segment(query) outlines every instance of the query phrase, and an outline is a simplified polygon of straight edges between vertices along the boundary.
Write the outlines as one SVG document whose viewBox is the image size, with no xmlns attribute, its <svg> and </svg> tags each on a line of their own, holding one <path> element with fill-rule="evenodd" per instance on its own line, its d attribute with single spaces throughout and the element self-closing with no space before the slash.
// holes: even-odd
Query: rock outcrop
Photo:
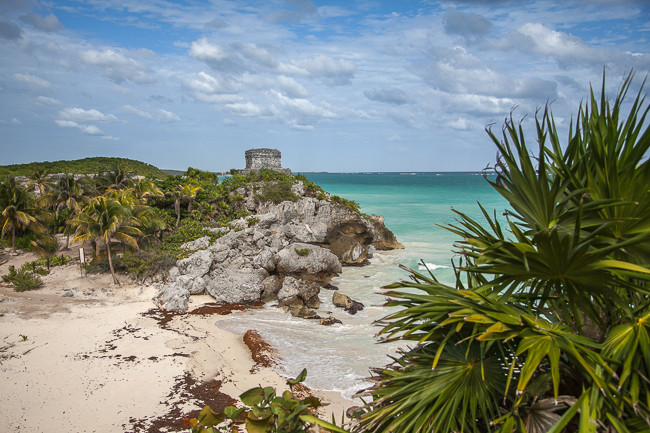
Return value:
<svg viewBox="0 0 650 433">
<path fill-rule="evenodd" d="M 210 245 L 208 236 L 184 244 L 183 248 L 196 252 L 187 258 L 179 261 L 169 272 L 167 280 L 154 300 L 161 309 L 186 311 L 189 295 L 206 293 L 223 303 L 243 303 L 278 299 L 279 305 L 298 317 L 319 318 L 314 309 L 320 306 L 319 292 L 321 287 L 333 288 L 329 282 L 341 273 L 343 265 L 362 265 L 367 263 L 368 256 L 376 250 L 404 248 L 384 225 L 383 217 L 361 215 L 338 203 L 306 196 L 306 187 L 299 181 L 292 190 L 302 198 L 294 202 L 287 201 L 277 204 L 270 202 L 257 203 L 253 192 L 261 186 L 257 185 L 237 189 L 236 193 L 245 197 L 245 207 L 254 215 L 231 222 L 229 227 L 208 229 L 222 236 Z M 359 302 L 346 309 L 352 314 L 363 307 Z"/>
</svg>

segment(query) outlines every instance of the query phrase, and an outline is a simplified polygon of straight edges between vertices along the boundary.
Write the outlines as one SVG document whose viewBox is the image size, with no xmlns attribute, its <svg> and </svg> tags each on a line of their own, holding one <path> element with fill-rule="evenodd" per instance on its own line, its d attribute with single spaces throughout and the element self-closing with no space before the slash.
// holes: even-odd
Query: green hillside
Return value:
<svg viewBox="0 0 650 433">
<path fill-rule="evenodd" d="M 154 179 L 165 179 L 168 175 L 161 170 L 154 166 L 140 161 L 125 158 L 103 157 L 93 157 L 69 161 L 65 160 L 57 161 L 35 162 L 27 164 L 19 164 L 0 166 L 0 175 L 10 174 L 17 176 L 27 176 L 36 169 L 46 169 L 51 173 L 93 174 L 111 169 L 118 161 L 122 161 L 126 163 L 134 174 L 143 176 Z"/>
</svg>

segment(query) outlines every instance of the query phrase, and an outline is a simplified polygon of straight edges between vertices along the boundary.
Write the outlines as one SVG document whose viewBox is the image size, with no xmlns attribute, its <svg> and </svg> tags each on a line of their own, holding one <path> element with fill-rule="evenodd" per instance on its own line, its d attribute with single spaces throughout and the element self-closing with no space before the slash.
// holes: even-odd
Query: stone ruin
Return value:
<svg viewBox="0 0 650 433">
<path fill-rule="evenodd" d="M 246 168 L 242 170 L 239 170 L 239 174 L 245 175 L 251 172 L 256 172 L 260 169 L 264 168 L 269 169 L 287 174 L 291 174 L 291 169 L 287 168 L 282 168 L 281 163 L 281 153 L 278 149 L 261 148 L 257 149 L 250 149 L 245 152 L 246 164 Z"/>
</svg>

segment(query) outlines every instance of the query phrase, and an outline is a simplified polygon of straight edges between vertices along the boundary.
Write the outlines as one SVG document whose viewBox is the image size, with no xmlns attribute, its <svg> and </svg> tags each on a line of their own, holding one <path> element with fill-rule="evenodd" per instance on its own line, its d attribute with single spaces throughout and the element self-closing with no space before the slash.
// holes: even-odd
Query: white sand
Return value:
<svg viewBox="0 0 650 433">
<path fill-rule="evenodd" d="M 230 334 L 215 327 L 214 322 L 228 316 L 210 315 L 204 316 L 190 315 L 175 316 L 163 329 L 154 318 L 141 316 L 153 307 L 154 287 L 129 285 L 114 286 L 110 275 L 92 275 L 82 279 L 78 266 L 54 267 L 52 273 L 44 277 L 45 286 L 35 291 L 16 293 L 10 285 L 0 283 L 0 410 L 0 432 L 38 431 L 59 432 L 116 432 L 135 431 L 130 420 L 151 420 L 166 413 L 170 405 L 179 400 L 181 396 L 168 396 L 175 382 L 189 371 L 195 378 L 205 381 L 215 378 L 223 382 L 220 391 L 235 398 L 246 390 L 259 385 L 287 389 L 286 381 L 269 368 L 257 368 L 254 374 L 249 373 L 254 364 L 241 336 Z M 339 420 L 345 409 L 353 404 L 336 393 L 316 392 L 317 396 L 331 403 L 321 415 L 329 421 L 333 412 Z M 4 275 L 8 265 L 25 260 L 25 256 L 16 256 L 0 267 L 0 275 Z M 193 296 L 191 308 L 213 300 L 208 296 Z M 76 288 L 75 297 L 60 297 L 66 288 Z M 191 401 L 184 406 L 188 411 L 202 407 L 200 403 Z"/>
</svg>

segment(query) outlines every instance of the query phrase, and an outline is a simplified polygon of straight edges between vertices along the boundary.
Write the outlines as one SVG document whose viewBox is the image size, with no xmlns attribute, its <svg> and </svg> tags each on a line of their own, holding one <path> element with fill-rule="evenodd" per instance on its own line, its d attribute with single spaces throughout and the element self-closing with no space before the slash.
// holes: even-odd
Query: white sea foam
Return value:
<svg viewBox="0 0 650 433">
<path fill-rule="evenodd" d="M 441 265 L 425 262 L 425 266 L 421 264 L 418 265 L 418 269 L 421 270 L 427 270 L 444 269 L 448 269 L 451 267 L 449 266 Z"/>
</svg>

